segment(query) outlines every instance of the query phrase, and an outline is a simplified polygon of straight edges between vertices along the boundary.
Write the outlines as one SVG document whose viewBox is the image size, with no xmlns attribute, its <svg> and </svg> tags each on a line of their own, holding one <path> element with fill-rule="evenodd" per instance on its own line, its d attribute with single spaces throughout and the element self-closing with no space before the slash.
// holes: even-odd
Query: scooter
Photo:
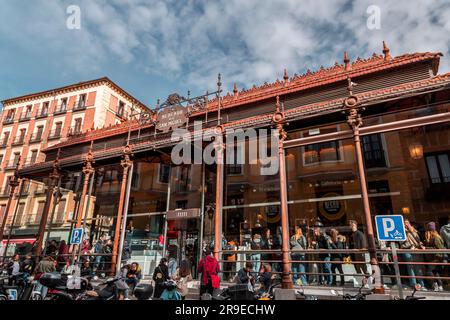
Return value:
<svg viewBox="0 0 450 320">
<path fill-rule="evenodd" d="M 93 289 L 88 279 L 82 277 L 78 277 L 73 275 L 63 275 L 56 273 L 44 273 L 39 279 L 40 284 L 48 288 L 48 291 L 45 300 L 60 300 L 64 301 L 71 300 L 80 300 L 86 291 Z"/>
<path fill-rule="evenodd" d="M 110 278 L 102 282 L 95 287 L 90 290 L 87 290 L 84 294 L 80 296 L 80 300 L 118 300 L 119 296 L 119 292 L 125 290 L 129 289 L 129 287 L 126 283 L 122 277 L 116 277 L 114 278 Z"/>
<path fill-rule="evenodd" d="M 177 290 L 177 283 L 173 280 L 169 280 L 164 283 L 164 286 L 165 288 L 160 298 L 162 300 L 181 300 L 181 296 L 179 292 Z"/>
<path fill-rule="evenodd" d="M 371 289 L 370 291 L 363 292 L 362 289 L 368 284 L 369 280 L 369 278 L 368 277 L 364 277 L 362 281 L 362 285 L 359 288 L 357 293 L 355 294 L 346 293 L 342 295 L 339 295 L 335 290 L 331 290 L 331 293 L 334 295 L 340 296 L 344 299 L 342 300 L 366 300 L 366 296 L 371 295 L 372 293 Z"/>
</svg>

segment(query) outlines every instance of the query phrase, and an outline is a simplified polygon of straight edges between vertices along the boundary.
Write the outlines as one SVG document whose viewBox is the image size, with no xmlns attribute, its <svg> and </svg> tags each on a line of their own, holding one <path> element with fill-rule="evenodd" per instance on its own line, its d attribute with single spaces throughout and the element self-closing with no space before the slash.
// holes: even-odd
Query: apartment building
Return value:
<svg viewBox="0 0 450 320">
<path fill-rule="evenodd" d="M 45 91 L 7 99 L 2 101 L 3 107 L 1 112 L 0 135 L 0 219 L 3 219 L 7 202 L 10 195 L 9 181 L 13 178 L 15 169 L 18 162 L 20 167 L 44 161 L 46 156 L 40 151 L 75 136 L 79 136 L 96 128 L 106 127 L 120 123 L 127 119 L 133 113 L 148 109 L 145 105 L 132 96 L 109 79 L 105 77 L 98 79 L 74 84 Z M 20 237 L 23 241 L 29 235 L 32 240 L 32 226 L 36 226 L 40 220 L 40 213 L 43 209 L 45 201 L 44 187 L 35 181 L 24 185 L 14 221 L 14 229 L 21 230 L 25 237 Z M 73 209 L 66 207 L 66 198 L 74 196 L 70 194 L 64 194 L 57 208 L 58 218 L 61 222 L 68 218 Z M 10 229 L 17 195 L 13 200 L 8 213 L 6 230 Z"/>
</svg>

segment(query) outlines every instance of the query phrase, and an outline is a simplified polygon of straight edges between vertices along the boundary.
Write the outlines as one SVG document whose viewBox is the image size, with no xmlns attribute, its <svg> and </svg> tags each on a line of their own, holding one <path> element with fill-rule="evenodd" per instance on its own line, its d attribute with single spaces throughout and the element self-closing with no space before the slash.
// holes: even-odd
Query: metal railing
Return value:
<svg viewBox="0 0 450 320">
<path fill-rule="evenodd" d="M 14 116 L 12 117 L 6 117 L 3 121 L 3 125 L 5 125 L 12 124 L 14 121 Z"/>
<path fill-rule="evenodd" d="M 44 108 L 41 107 L 38 111 L 38 113 L 36 115 L 36 119 L 43 118 L 48 116 L 48 107 Z"/>
<path fill-rule="evenodd" d="M 82 128 L 81 126 L 79 127 L 73 126 L 69 128 L 67 136 L 77 136 L 82 134 Z"/>
<path fill-rule="evenodd" d="M 27 113 L 22 113 L 19 118 L 19 121 L 26 121 L 31 119 L 31 112 L 25 112 Z"/>
<path fill-rule="evenodd" d="M 49 132 L 48 136 L 48 140 L 60 139 L 62 136 L 62 128 L 58 128 L 60 129 L 56 129 Z"/>
<path fill-rule="evenodd" d="M 32 143 L 40 142 L 42 139 L 43 132 L 36 132 L 32 134 L 30 138 L 29 142 Z"/>
<path fill-rule="evenodd" d="M 15 159 L 13 160 L 9 160 L 11 161 L 6 162 L 5 166 L 5 170 L 11 170 L 16 168 L 17 164 L 17 160 Z"/>
<path fill-rule="evenodd" d="M 58 105 L 54 112 L 54 115 L 63 114 L 67 112 L 67 101 L 66 104 L 62 104 Z"/>
<path fill-rule="evenodd" d="M 23 136 L 18 136 L 13 139 L 12 146 L 23 145 L 25 141 L 25 135 Z"/>
</svg>

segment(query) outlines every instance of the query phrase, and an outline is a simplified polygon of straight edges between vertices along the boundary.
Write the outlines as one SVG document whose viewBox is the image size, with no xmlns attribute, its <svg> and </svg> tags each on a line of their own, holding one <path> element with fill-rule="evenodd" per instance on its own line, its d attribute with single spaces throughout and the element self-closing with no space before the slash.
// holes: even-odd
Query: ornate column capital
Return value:
<svg viewBox="0 0 450 320">
<path fill-rule="evenodd" d="M 86 155 L 84 161 L 83 159 L 84 166 L 82 170 L 85 175 L 87 176 L 91 175 L 94 171 L 94 169 L 93 165 L 95 162 L 93 154 L 91 150 L 89 150 L 89 151 Z"/>
<path fill-rule="evenodd" d="M 131 157 L 133 153 L 131 147 L 128 145 L 127 144 L 124 148 L 123 153 L 123 158 L 121 161 L 121 166 L 123 167 L 124 171 L 124 175 L 128 173 L 128 171 L 127 169 L 131 166 L 132 162 Z"/>
</svg>

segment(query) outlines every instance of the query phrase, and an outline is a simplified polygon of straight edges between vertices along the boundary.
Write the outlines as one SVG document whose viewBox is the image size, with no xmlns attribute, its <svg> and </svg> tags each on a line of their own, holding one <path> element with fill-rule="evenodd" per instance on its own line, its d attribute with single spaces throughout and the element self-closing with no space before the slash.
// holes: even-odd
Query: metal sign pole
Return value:
<svg viewBox="0 0 450 320">
<path fill-rule="evenodd" d="M 166 212 L 164 216 L 165 221 L 164 222 L 164 226 L 163 245 L 163 250 L 162 255 L 163 259 L 166 255 L 167 237 L 168 222 L 167 220 L 168 216 L 167 213 L 170 209 L 170 199 L 172 175 L 172 167 L 171 165 L 170 170 L 169 179 L 167 193 L 166 208 Z"/>
<path fill-rule="evenodd" d="M 396 244 L 395 242 L 391 242 L 392 255 L 393 257 L 394 267 L 396 278 L 397 285 L 400 299 L 404 300 L 403 287 L 401 281 L 399 266 L 398 261 L 397 251 Z"/>
</svg>

